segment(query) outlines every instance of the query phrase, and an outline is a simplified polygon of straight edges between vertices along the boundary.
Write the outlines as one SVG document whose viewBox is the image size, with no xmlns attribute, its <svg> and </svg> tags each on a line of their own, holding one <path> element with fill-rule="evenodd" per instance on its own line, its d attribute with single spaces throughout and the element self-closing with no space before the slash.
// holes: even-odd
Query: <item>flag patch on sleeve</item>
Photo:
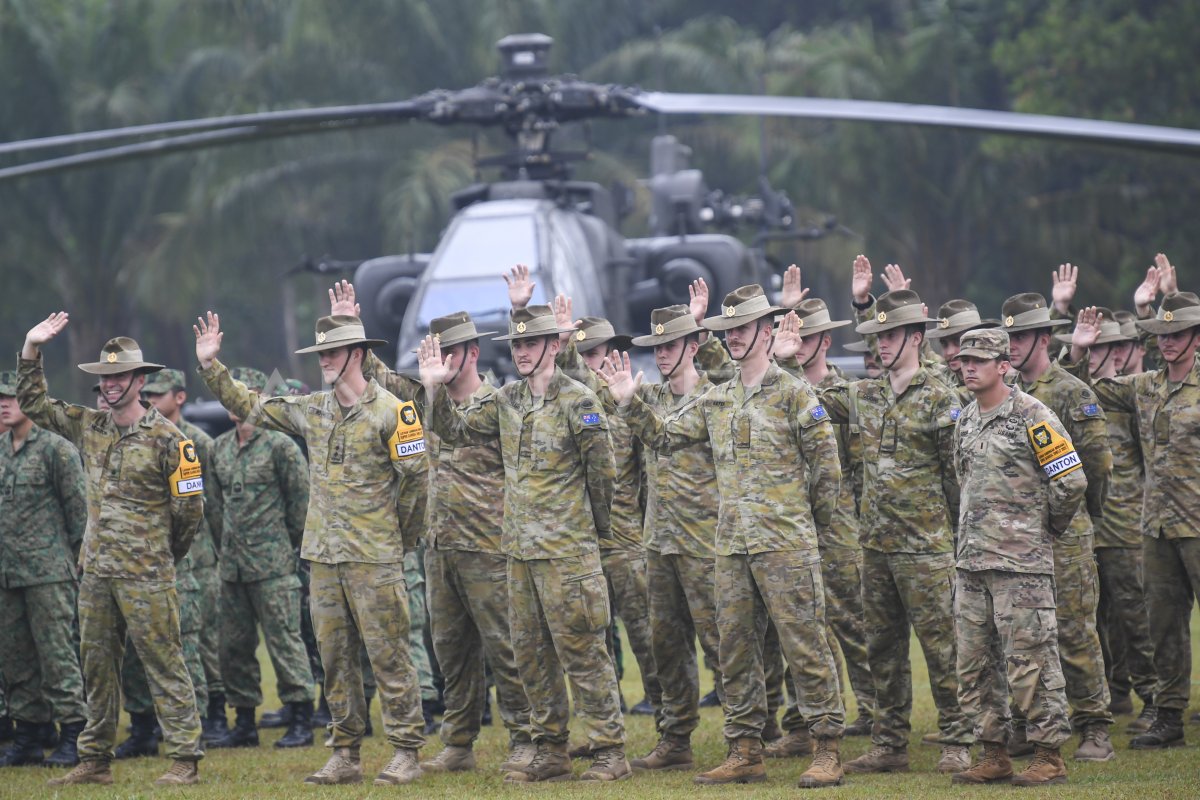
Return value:
<svg viewBox="0 0 1200 800">
<path fill-rule="evenodd" d="M 824 418 L 828 415 L 822 404 L 818 405 L 811 410 L 811 415 L 814 420 L 819 420 Z"/>
<path fill-rule="evenodd" d="M 583 425 L 600 425 L 600 417 L 599 413 L 587 413 L 580 416 Z"/>
<path fill-rule="evenodd" d="M 1099 409 L 1097 404 L 1086 404 L 1082 406 L 1082 410 L 1085 416 L 1094 417 L 1099 415 Z"/>
</svg>

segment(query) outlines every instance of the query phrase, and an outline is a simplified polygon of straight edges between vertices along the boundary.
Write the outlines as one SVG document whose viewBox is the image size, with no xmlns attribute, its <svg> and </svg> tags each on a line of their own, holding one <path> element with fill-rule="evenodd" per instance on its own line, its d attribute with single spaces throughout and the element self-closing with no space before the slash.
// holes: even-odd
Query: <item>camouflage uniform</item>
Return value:
<svg viewBox="0 0 1200 800">
<path fill-rule="evenodd" d="M 12 431 L 0 435 L 0 674 L 7 689 L 8 715 L 22 722 L 76 724 L 85 721 L 84 689 L 78 653 L 78 637 L 75 629 L 77 593 L 76 561 L 87 520 L 84 477 L 78 452 L 62 436 L 33 426 L 20 450 L 14 452 Z M 15 374 L 4 372 L 0 394 L 16 394 Z"/>
<path fill-rule="evenodd" d="M 208 695 L 225 695 L 225 689 L 220 668 L 220 627 L 219 600 L 221 581 L 218 569 L 218 549 L 222 544 L 223 499 L 219 483 L 211 481 L 205 496 L 205 517 L 189 552 L 190 565 L 198 586 L 198 605 L 200 613 L 198 628 L 198 644 Z M 194 442 L 205 474 L 213 474 L 214 441 L 204 430 L 182 418 L 177 427 Z"/>
<path fill-rule="evenodd" d="M 425 468 L 420 423 L 412 404 L 404 404 L 372 380 L 353 408 L 344 412 L 332 390 L 301 396 L 262 398 L 233 380 L 225 366 L 216 361 L 200 374 L 219 401 L 236 416 L 255 425 L 303 437 L 309 450 L 310 496 L 300 557 L 311 562 L 310 597 L 313 621 L 325 673 L 325 693 L 333 719 L 333 747 L 358 747 L 365 732 L 366 716 L 360 649 L 365 644 L 379 688 L 383 721 L 389 743 L 397 749 L 419 749 L 423 741 L 419 686 L 409 649 L 409 610 L 402 562 L 405 545 L 414 545 L 424 501 Z"/>
<path fill-rule="evenodd" d="M 152 408 L 123 435 L 109 414 L 47 398 L 41 360 L 20 359 L 18 397 L 22 409 L 37 424 L 54 431 L 76 444 L 82 454 L 87 478 L 88 522 L 82 546 L 83 575 L 79 598 L 81 652 L 88 707 L 88 723 L 77 742 L 81 761 L 112 760 L 120 703 L 119 674 L 127 632 L 147 669 L 155 707 L 169 755 L 178 760 L 199 760 L 201 728 L 192 683 L 184 664 L 179 629 L 179 606 L 174 584 L 176 562 L 186 554 L 203 515 L 203 497 L 196 491 L 173 495 L 177 471 L 188 456 L 199 463 L 181 432 Z"/>
</svg>

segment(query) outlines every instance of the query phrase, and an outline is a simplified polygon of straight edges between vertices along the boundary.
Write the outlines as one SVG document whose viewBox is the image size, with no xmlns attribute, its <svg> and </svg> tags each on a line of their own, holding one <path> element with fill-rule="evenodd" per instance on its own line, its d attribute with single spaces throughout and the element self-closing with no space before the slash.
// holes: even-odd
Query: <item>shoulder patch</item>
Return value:
<svg viewBox="0 0 1200 800">
<path fill-rule="evenodd" d="M 583 425 L 588 426 L 600 425 L 600 415 L 597 413 L 586 413 L 581 415 L 581 421 Z"/>
<path fill-rule="evenodd" d="M 397 404 L 397 421 L 396 428 L 388 442 L 389 456 L 394 461 L 411 458 L 426 453 L 426 446 L 422 424 L 413 402 L 408 401 Z"/>
<path fill-rule="evenodd" d="M 178 468 L 170 475 L 170 485 L 172 497 L 185 497 L 203 494 L 203 480 L 201 464 L 193 442 L 186 439 L 178 443 L 180 461 Z"/>
<path fill-rule="evenodd" d="M 1052 481 L 1081 468 L 1082 464 L 1070 441 L 1054 430 L 1048 422 L 1040 422 L 1028 428 L 1029 437 L 1040 466 Z"/>
<path fill-rule="evenodd" d="M 1085 416 L 1092 417 L 1098 416 L 1100 412 L 1097 404 L 1093 403 L 1089 403 L 1082 406 L 1082 411 Z"/>
<path fill-rule="evenodd" d="M 956 421 L 958 420 L 961 414 L 961 408 L 957 407 L 953 407 L 950 411 L 950 416 L 951 420 Z"/>
<path fill-rule="evenodd" d="M 824 405 L 818 405 L 811 409 L 810 414 L 814 420 L 819 420 L 827 417 L 827 412 L 823 406 Z"/>
</svg>

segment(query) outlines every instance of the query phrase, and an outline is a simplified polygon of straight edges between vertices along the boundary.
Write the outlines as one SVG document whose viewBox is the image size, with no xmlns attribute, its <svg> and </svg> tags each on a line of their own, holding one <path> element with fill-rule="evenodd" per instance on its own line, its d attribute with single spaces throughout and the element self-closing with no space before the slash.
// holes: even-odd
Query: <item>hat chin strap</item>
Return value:
<svg viewBox="0 0 1200 800">
<path fill-rule="evenodd" d="M 133 381 L 137 378 L 136 373 L 131 376 L 129 383 L 115 402 L 110 404 L 110 409 L 115 408 L 123 401 L 128 394 L 132 386 Z"/>
<path fill-rule="evenodd" d="M 348 366 L 353 350 L 347 349 L 346 357 L 344 362 L 337 375 L 330 385 L 335 388 L 340 380 L 341 380 L 345 371 Z"/>
<path fill-rule="evenodd" d="M 541 365 L 548 349 L 549 339 L 547 335 L 542 337 L 543 343 L 542 352 L 527 376 L 524 377 L 528 378 L 537 372 Z"/>
<path fill-rule="evenodd" d="M 1113 348 L 1112 343 L 1107 344 L 1107 350 L 1104 357 L 1096 366 L 1094 370 L 1089 369 L 1090 372 L 1097 372 L 1106 364 L 1111 356 Z"/>
<path fill-rule="evenodd" d="M 901 347 L 894 358 L 892 360 L 890 364 L 883 365 L 885 370 L 889 371 L 893 368 L 905 351 L 909 338 L 907 334 L 903 339 Z"/>
<path fill-rule="evenodd" d="M 1194 327 L 1190 329 L 1189 339 L 1182 349 L 1180 355 L 1174 359 L 1167 359 L 1168 363 L 1173 364 L 1177 364 L 1186 357 L 1187 352 L 1195 341 L 1197 333 L 1200 328 Z"/>
<path fill-rule="evenodd" d="M 679 356 L 672 368 L 663 375 L 664 378 L 669 380 L 673 376 L 680 366 L 687 349 L 687 337 L 684 337 L 683 342 Z"/>
<path fill-rule="evenodd" d="M 730 355 L 733 360 L 739 362 L 749 355 L 756 343 L 759 336 L 763 329 L 763 326 L 756 321 L 756 331 L 754 336 L 741 357 L 733 356 L 731 351 Z"/>
</svg>

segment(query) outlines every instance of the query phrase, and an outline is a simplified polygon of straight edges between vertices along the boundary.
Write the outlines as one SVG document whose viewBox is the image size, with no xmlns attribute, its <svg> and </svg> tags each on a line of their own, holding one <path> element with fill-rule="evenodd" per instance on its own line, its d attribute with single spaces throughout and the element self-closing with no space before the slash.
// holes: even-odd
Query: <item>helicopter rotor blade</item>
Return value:
<svg viewBox="0 0 1200 800">
<path fill-rule="evenodd" d="M 1200 131 L 1160 126 L 1001 111 L 872 101 L 799 97 L 648 92 L 637 96 L 636 101 L 647 109 L 666 114 L 760 115 L 907 124 L 958 128 L 988 132 L 1062 138 L 1145 148 L 1154 148 L 1200 155 Z"/>
</svg>

